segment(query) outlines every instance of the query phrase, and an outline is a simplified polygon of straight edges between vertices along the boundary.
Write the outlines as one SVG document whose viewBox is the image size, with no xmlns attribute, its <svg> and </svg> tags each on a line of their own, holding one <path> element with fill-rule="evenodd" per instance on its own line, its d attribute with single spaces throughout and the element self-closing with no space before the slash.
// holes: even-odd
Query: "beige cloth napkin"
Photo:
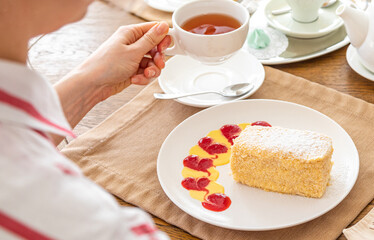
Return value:
<svg viewBox="0 0 374 240">
<path fill-rule="evenodd" d="M 367 215 L 356 224 L 353 226 L 347 229 L 343 230 L 344 235 L 346 236 L 348 240 L 373 240 L 374 238 L 374 209 L 372 209 Z"/>
<path fill-rule="evenodd" d="M 374 197 L 374 189 L 371 185 L 374 181 L 374 105 L 301 78 L 280 71 L 266 66 L 266 78 L 263 85 L 251 98 L 264 99 L 278 99 L 298 103 L 315 109 L 329 116 L 341 125 L 352 138 L 358 149 L 360 157 L 360 171 L 358 179 L 353 189 L 346 199 L 331 211 L 312 221 L 293 227 L 279 230 L 260 232 L 235 231 L 214 226 L 195 219 L 184 212 L 171 202 L 164 193 L 157 179 L 156 168 L 157 155 L 162 144 L 169 133 L 180 123 L 185 119 L 201 109 L 186 106 L 171 100 L 157 100 L 153 99 L 153 93 L 161 91 L 156 80 L 152 83 L 130 102 L 121 108 L 101 124 L 70 143 L 62 152 L 81 167 L 87 176 L 113 194 L 130 203 L 138 206 L 172 224 L 177 226 L 198 237 L 205 239 L 225 240 L 230 239 L 301 239 L 305 240 L 328 239 L 336 239 L 344 229 Z"/>
</svg>

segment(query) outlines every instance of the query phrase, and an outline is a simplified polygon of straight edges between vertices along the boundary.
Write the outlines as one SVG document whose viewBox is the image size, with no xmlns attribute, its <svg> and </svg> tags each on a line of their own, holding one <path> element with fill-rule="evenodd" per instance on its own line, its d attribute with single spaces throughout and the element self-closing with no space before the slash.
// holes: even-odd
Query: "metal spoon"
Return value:
<svg viewBox="0 0 374 240">
<path fill-rule="evenodd" d="M 279 9 L 277 10 L 273 10 L 271 13 L 274 15 L 279 15 L 284 14 L 290 12 L 291 12 L 291 8 L 290 7 L 286 7 L 286 8 Z M 338 1 L 336 0 L 331 0 L 326 2 L 321 6 L 324 8 L 328 7 L 332 5 Z"/>
<path fill-rule="evenodd" d="M 240 84 L 236 84 L 230 85 L 224 88 L 220 91 L 216 91 L 210 90 L 212 91 L 206 91 L 190 93 L 186 93 L 178 94 L 180 93 L 172 94 L 166 94 L 154 93 L 154 97 L 157 99 L 172 99 L 190 96 L 203 94 L 212 93 L 218 94 L 225 97 L 236 97 L 241 96 L 247 93 L 253 89 L 253 84 L 249 83 L 238 83 Z"/>
</svg>

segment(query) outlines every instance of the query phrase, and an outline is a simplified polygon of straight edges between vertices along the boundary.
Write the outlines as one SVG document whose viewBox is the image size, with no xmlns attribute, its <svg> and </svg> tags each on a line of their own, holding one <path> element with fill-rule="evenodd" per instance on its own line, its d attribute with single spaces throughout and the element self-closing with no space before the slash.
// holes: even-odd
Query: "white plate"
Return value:
<svg viewBox="0 0 374 240">
<path fill-rule="evenodd" d="M 343 20 L 338 16 L 335 13 L 336 8 L 341 4 L 339 1 L 330 7 L 324 8 L 319 9 L 319 16 L 317 20 L 313 22 L 309 23 L 301 23 L 294 20 L 291 15 L 291 12 L 279 15 L 273 15 L 271 12 L 274 10 L 282 9 L 289 6 L 285 0 L 272 0 L 268 2 L 265 8 L 265 15 L 267 18 L 269 24 L 273 27 L 281 31 L 289 36 L 300 38 L 315 38 L 323 36 L 336 30 L 343 25 Z"/>
<path fill-rule="evenodd" d="M 177 8 L 186 3 L 191 1 L 193 0 L 143 0 L 151 7 L 162 11 L 169 12 L 174 12 L 176 8 Z"/>
<path fill-rule="evenodd" d="M 184 93 L 211 90 L 220 90 L 229 85 L 237 83 L 249 82 L 254 84 L 254 88 L 245 95 L 235 98 L 229 98 L 214 94 L 206 94 L 176 99 L 179 102 L 188 105 L 198 107 L 208 107 L 245 98 L 253 94 L 263 83 L 265 76 L 264 68 L 259 61 L 245 50 L 241 50 L 223 64 L 213 66 L 205 65 L 187 56 L 176 55 L 166 62 L 166 66 L 159 78 L 159 82 L 160 86 L 165 93 Z"/>
<path fill-rule="evenodd" d="M 372 81 L 374 81 L 374 73 L 371 72 L 363 66 L 360 62 L 360 60 L 356 50 L 352 45 L 350 45 L 347 50 L 346 54 L 346 58 L 348 63 L 353 70 L 357 73 L 363 77 Z"/>
<path fill-rule="evenodd" d="M 358 152 L 351 138 L 340 125 L 326 116 L 310 108 L 292 103 L 273 100 L 244 100 L 221 105 L 204 110 L 190 117 L 177 126 L 164 141 L 159 153 L 157 163 L 157 171 L 160 184 L 167 195 L 177 206 L 190 215 L 205 222 L 221 227 L 240 230 L 251 230 L 256 231 L 278 229 L 292 226 L 306 222 L 318 217 L 332 209 L 344 199 L 352 188 L 358 176 L 359 164 Z M 332 138 L 334 151 L 332 159 L 334 163 L 331 173 L 330 185 L 321 199 L 317 199 L 291 195 L 269 192 L 236 183 L 229 174 L 229 164 L 217 167 L 220 174 L 217 182 L 225 187 L 225 192 L 232 200 L 231 206 L 223 212 L 215 212 L 207 210 L 201 206 L 201 202 L 190 197 L 188 191 L 181 186 L 182 176 L 183 160 L 188 154 L 190 148 L 196 144 L 198 140 L 212 130 L 218 129 L 225 124 L 253 122 L 259 120 L 267 121 L 274 126 L 279 126 L 296 129 L 309 130 L 325 134 Z"/>
<path fill-rule="evenodd" d="M 268 59 L 264 59 L 260 60 L 261 63 L 265 65 L 271 65 L 286 64 L 304 61 L 328 54 L 345 46 L 350 43 L 348 36 L 345 39 L 333 45 L 319 51 L 317 51 L 313 53 L 297 57 L 290 58 L 280 57 L 280 56 Z M 309 46 L 304 46 L 307 47 Z"/>
</svg>

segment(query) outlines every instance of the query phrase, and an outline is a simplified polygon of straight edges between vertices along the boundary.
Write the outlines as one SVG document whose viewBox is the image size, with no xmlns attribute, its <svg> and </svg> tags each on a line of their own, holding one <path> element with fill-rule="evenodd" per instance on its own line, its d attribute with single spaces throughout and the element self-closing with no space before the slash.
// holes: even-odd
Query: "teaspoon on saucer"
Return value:
<svg viewBox="0 0 374 240">
<path fill-rule="evenodd" d="M 289 7 L 280 9 L 276 10 L 273 10 L 271 13 L 276 16 L 277 15 L 279 15 L 287 13 L 291 11 L 291 8 Z M 326 2 L 321 6 L 324 8 L 328 7 L 332 5 L 338 1 L 336 0 L 331 0 Z"/>
<path fill-rule="evenodd" d="M 230 85 L 224 88 L 220 91 L 213 91 L 215 90 L 197 92 L 191 93 L 173 93 L 169 94 L 169 93 L 164 94 L 158 93 L 154 93 L 154 97 L 157 99 L 172 99 L 203 94 L 212 93 L 218 94 L 225 97 L 236 97 L 241 96 L 247 93 L 253 89 L 254 85 L 250 83 L 240 83 L 236 84 Z"/>
</svg>

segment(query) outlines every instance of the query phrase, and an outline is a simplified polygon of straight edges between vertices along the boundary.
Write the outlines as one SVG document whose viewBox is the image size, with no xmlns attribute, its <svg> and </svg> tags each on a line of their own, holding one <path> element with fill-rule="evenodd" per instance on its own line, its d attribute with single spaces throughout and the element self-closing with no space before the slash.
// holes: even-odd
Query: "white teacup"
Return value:
<svg viewBox="0 0 374 240">
<path fill-rule="evenodd" d="M 214 64 L 220 64 L 235 54 L 243 45 L 245 43 L 248 32 L 249 24 L 249 14 L 246 8 L 234 1 L 224 0 L 205 0 L 203 1 L 194 1 L 186 4 L 174 11 L 172 18 L 173 27 L 169 32 L 174 41 L 174 46 L 165 51 L 165 55 L 187 55 L 205 64 L 213 65 Z M 231 16 L 240 22 L 241 26 L 238 28 L 230 32 L 214 35 L 202 35 L 189 32 L 180 27 L 188 20 L 192 18 L 204 14 L 223 14 Z"/>
<path fill-rule="evenodd" d="M 309 23 L 314 21 L 318 19 L 318 12 L 321 7 L 326 0 L 287 0 L 287 1 L 290 6 L 292 10 L 291 14 L 293 19 L 299 22 L 305 23 Z"/>
</svg>

